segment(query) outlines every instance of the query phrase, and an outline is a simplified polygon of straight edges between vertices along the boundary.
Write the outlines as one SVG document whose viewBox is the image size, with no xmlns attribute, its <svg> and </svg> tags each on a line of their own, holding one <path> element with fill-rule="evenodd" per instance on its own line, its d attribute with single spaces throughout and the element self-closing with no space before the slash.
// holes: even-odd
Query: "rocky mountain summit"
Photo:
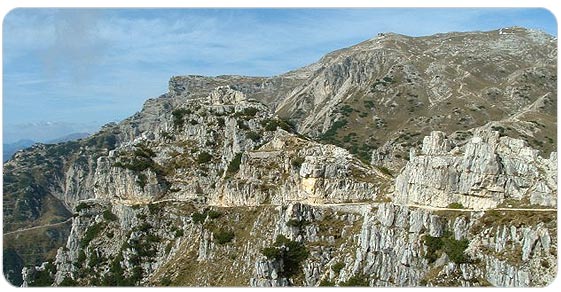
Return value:
<svg viewBox="0 0 561 292">
<path fill-rule="evenodd" d="M 543 286 L 553 281 L 557 271 L 556 39 L 544 33 L 520 28 L 508 28 L 487 32 L 451 33 L 422 37 L 383 34 L 360 44 L 328 54 L 312 65 L 274 77 L 217 76 L 179 76 L 171 77 L 167 94 L 147 100 L 141 111 L 119 123 L 107 124 L 96 134 L 77 141 L 54 144 L 38 144 L 17 153 L 4 166 L 4 272 L 10 283 L 26 286 L 503 286 Z"/>
</svg>

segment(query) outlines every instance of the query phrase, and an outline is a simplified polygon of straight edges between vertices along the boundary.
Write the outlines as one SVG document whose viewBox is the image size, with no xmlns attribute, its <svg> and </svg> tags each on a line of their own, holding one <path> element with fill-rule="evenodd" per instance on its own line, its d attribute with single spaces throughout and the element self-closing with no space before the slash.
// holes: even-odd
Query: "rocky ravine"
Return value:
<svg viewBox="0 0 561 292">
<path fill-rule="evenodd" d="M 423 38 L 386 35 L 329 55 L 313 65 L 273 78 L 221 76 L 215 78 L 196 76 L 172 77 L 168 94 L 147 101 L 141 111 L 118 124 L 108 124 L 98 133 L 81 141 L 38 146 L 18 152 L 4 167 L 4 241 L 5 251 L 4 272 L 13 283 L 27 285 L 119 285 L 335 286 L 544 286 L 555 278 L 557 266 L 557 159 L 554 145 L 534 143 L 541 136 L 555 137 L 556 89 L 550 83 L 556 80 L 550 37 L 540 33 L 517 28 L 505 31 L 439 35 Z M 489 105 L 469 115 L 455 103 L 458 95 L 436 97 L 439 86 L 425 87 L 425 76 L 407 85 L 381 78 L 394 54 L 402 55 L 415 45 L 426 53 L 446 55 L 449 49 L 430 47 L 442 40 L 457 50 L 456 57 L 463 62 L 476 55 L 466 43 L 489 46 L 480 39 L 495 40 L 491 47 L 505 52 L 503 84 L 511 89 L 529 85 L 521 101 L 503 114 L 495 114 Z M 355 88 L 369 87 L 377 75 L 378 83 L 368 95 L 378 103 L 393 91 L 393 102 L 400 105 L 399 88 L 413 86 L 424 89 L 431 108 L 472 119 L 462 129 L 442 123 L 441 132 L 430 132 L 437 124 L 412 133 L 414 119 L 422 119 L 424 111 L 416 112 L 410 126 L 384 129 L 390 136 L 371 134 L 382 142 L 378 150 L 355 149 L 351 144 L 368 144 L 355 102 L 350 102 Z M 463 78 L 456 94 L 483 84 L 480 77 L 498 68 L 471 71 L 475 79 Z M 27 242 L 31 231 L 46 239 L 37 257 L 26 255 L 29 246 L 13 244 Z M 507 48 L 521 46 L 528 49 L 542 47 L 525 60 L 515 64 L 518 52 Z M 404 65 L 412 72 L 428 63 L 409 57 Z M 307 99 L 313 97 L 321 108 L 306 109 Z M 344 118 L 355 120 L 334 130 L 332 126 Z M 320 91 L 316 79 L 331 76 L 323 83 L 326 91 Z M 408 157 L 395 158 L 387 153 L 402 153 L 406 148 Z M 316 121 L 326 125 L 318 139 Z M 342 67 L 350 70 L 349 79 L 338 73 Z M 340 99 L 335 107 L 330 106 L 332 93 Z M 304 109 L 309 115 L 299 118 L 296 112 Z M 24 264 L 23 277 L 18 281 L 17 272 Z M 72 217 L 69 234 L 65 221 Z"/>
</svg>

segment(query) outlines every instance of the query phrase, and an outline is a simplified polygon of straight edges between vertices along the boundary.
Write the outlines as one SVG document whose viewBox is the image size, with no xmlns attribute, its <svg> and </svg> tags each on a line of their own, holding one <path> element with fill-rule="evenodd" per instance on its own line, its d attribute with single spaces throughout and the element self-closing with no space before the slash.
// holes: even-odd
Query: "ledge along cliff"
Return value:
<svg viewBox="0 0 561 292">
<path fill-rule="evenodd" d="M 170 79 L 168 92 L 157 98 L 148 99 L 140 111 L 119 123 L 106 124 L 97 134 L 75 141 L 53 144 L 38 144 L 20 151 L 4 164 L 3 206 L 4 216 L 4 275 L 13 285 L 32 286 L 491 286 L 512 287 L 545 286 L 552 282 L 557 272 L 557 115 L 557 39 L 542 32 L 516 27 L 484 32 L 445 33 L 420 38 L 388 33 L 329 54 L 313 64 L 275 77 L 216 76 L 177 76 Z"/>
</svg>

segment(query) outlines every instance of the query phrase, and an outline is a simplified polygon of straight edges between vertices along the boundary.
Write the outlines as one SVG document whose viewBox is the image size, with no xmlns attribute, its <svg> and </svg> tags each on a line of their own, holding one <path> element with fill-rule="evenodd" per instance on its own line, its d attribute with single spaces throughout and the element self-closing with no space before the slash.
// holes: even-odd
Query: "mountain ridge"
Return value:
<svg viewBox="0 0 561 292">
<path fill-rule="evenodd" d="M 9 256 L 9 280 L 29 286 L 46 277 L 57 285 L 247 285 L 258 286 L 367 284 L 373 286 L 464 285 L 528 286 L 545 285 L 555 277 L 546 266 L 556 265 L 556 215 L 534 210 L 556 210 L 556 132 L 556 68 L 554 39 L 519 27 L 480 33 L 453 33 L 424 37 L 407 37 L 388 33 L 327 55 L 314 64 L 273 77 L 221 76 L 173 76 L 169 82 L 169 92 L 145 102 L 141 110 L 121 122 L 107 124 L 97 133 L 79 141 L 48 145 L 39 144 L 19 152 L 4 165 L 4 195 L 5 251 Z M 32 234 L 49 242 L 38 257 L 22 256 L 29 247 L 8 239 L 33 225 Z M 456 210 L 427 210 L 417 206 L 430 201 L 426 194 L 438 194 L 430 205 Z M 293 255 L 296 262 L 284 257 L 286 245 L 302 252 Z M 510 205 L 516 216 L 498 220 Z M 36 227 L 58 225 L 49 232 Z M 71 229 L 61 223 L 73 217 Z M 21 280 L 15 274 L 25 264 Z M 216 278 L 203 270 L 220 273 Z M 48 256 L 51 262 L 39 266 Z"/>
</svg>

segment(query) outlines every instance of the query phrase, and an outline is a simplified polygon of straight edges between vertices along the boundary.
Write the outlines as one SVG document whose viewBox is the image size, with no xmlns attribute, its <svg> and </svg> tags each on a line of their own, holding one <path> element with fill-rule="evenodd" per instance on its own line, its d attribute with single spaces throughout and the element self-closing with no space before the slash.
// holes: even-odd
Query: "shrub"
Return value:
<svg viewBox="0 0 561 292">
<path fill-rule="evenodd" d="M 455 202 L 450 204 L 446 207 L 453 209 L 465 209 L 465 207 L 460 203 Z"/>
<path fill-rule="evenodd" d="M 103 216 L 104 220 L 110 221 L 114 221 L 118 219 L 118 217 L 114 214 L 112 213 L 110 209 L 106 209 L 103 213 Z"/>
<path fill-rule="evenodd" d="M 136 182 L 140 188 L 144 188 L 147 182 L 147 177 L 144 173 L 140 173 L 137 175 L 137 179 Z"/>
<path fill-rule="evenodd" d="M 234 157 L 230 162 L 227 169 L 227 176 L 230 176 L 238 172 L 241 162 L 242 153 L 237 153 Z"/>
<path fill-rule="evenodd" d="M 338 262 L 334 264 L 331 268 L 334 272 L 338 274 L 344 267 L 346 265 L 342 262 Z"/>
<path fill-rule="evenodd" d="M 334 287 L 335 285 L 335 283 L 330 281 L 326 279 L 325 279 L 323 280 L 319 283 L 320 288 L 321 287 Z"/>
<path fill-rule="evenodd" d="M 256 142 L 262 138 L 260 134 L 256 132 L 252 131 L 250 131 L 246 133 L 246 137 L 252 140 L 252 141 Z"/>
<path fill-rule="evenodd" d="M 279 124 L 278 120 L 274 119 L 266 119 L 268 120 L 264 120 L 261 122 L 262 126 L 264 126 L 265 131 L 275 131 L 279 125 Z"/>
<path fill-rule="evenodd" d="M 433 237 L 428 234 L 424 236 L 424 243 L 427 247 L 427 251 L 425 255 L 425 259 L 426 257 L 430 263 L 436 261 L 437 257 L 436 253 L 437 251 L 442 249 L 443 245 L 443 240 L 439 237 Z"/>
<path fill-rule="evenodd" d="M 197 159 L 197 163 L 202 164 L 210 162 L 212 160 L 212 156 L 208 153 L 206 152 L 202 152 L 198 155 Z"/>
<path fill-rule="evenodd" d="M 437 251 L 442 251 L 446 253 L 450 259 L 452 261 L 458 264 L 463 263 L 469 262 L 469 258 L 465 255 L 465 251 L 469 245 L 469 241 L 467 239 L 461 240 L 456 240 L 453 234 L 449 234 L 451 233 L 447 231 L 443 237 L 433 237 L 429 235 L 424 235 L 424 242 L 427 247 L 427 252 L 425 256 L 429 261 L 429 263 L 434 262 L 437 258 Z"/>
<path fill-rule="evenodd" d="M 296 227 L 300 228 L 308 224 L 308 222 L 304 219 L 300 220 L 294 219 L 289 219 L 286 224 L 287 226 Z"/>
<path fill-rule="evenodd" d="M 296 168 L 300 168 L 303 163 L 305 160 L 305 158 L 303 157 L 297 156 L 291 159 L 291 165 Z"/>
<path fill-rule="evenodd" d="M 250 129 L 243 120 L 238 120 L 237 123 L 238 127 L 243 130 L 248 130 Z"/>
<path fill-rule="evenodd" d="M 187 109 L 176 109 L 172 111 L 173 120 L 173 124 L 174 128 L 176 128 L 180 129 L 183 127 L 184 119 L 185 115 L 187 115 L 191 113 L 191 110 Z"/>
<path fill-rule="evenodd" d="M 90 226 L 86 231 L 81 241 L 80 242 L 80 246 L 82 249 L 86 248 L 91 241 L 92 240 L 100 233 L 103 227 L 103 223 L 98 223 Z"/>
<path fill-rule="evenodd" d="M 393 176 L 393 173 L 387 168 L 383 166 L 378 166 L 377 168 L 383 173 L 390 176 Z"/>
<path fill-rule="evenodd" d="M 443 238 L 444 250 L 449 257 L 451 261 L 452 261 L 458 264 L 465 263 L 469 262 L 469 258 L 465 255 L 465 251 L 469 245 L 469 241 L 467 239 L 461 240 L 456 240 L 452 237 L 448 238 Z"/>
<path fill-rule="evenodd" d="M 289 239 L 282 235 L 278 235 L 273 246 L 263 249 L 262 252 L 268 259 L 282 260 L 283 264 L 283 270 L 280 274 L 284 277 L 290 277 L 295 275 L 299 273 L 301 269 L 300 264 L 309 257 L 309 252 L 303 243 L 296 242 Z"/>
<path fill-rule="evenodd" d="M 204 222 L 207 216 L 206 212 L 201 214 L 201 213 L 196 212 L 191 215 L 193 223 L 195 224 L 199 224 Z"/>
<path fill-rule="evenodd" d="M 262 254 L 268 258 L 270 260 L 275 260 L 280 258 L 280 251 L 278 248 L 274 247 L 267 247 L 262 250 Z"/>
<path fill-rule="evenodd" d="M 229 231 L 222 229 L 221 229 L 218 231 L 213 233 L 214 237 L 214 240 L 219 244 L 223 245 L 227 243 L 231 242 L 234 237 L 234 233 L 233 231 Z"/>
<path fill-rule="evenodd" d="M 223 214 L 219 212 L 214 210 L 210 210 L 208 213 L 208 217 L 211 219 L 215 219 L 220 217 Z"/>
<path fill-rule="evenodd" d="M 89 205 L 87 204 L 88 203 L 82 202 L 76 206 L 75 210 L 76 212 L 80 212 L 82 210 L 89 208 Z"/>
<path fill-rule="evenodd" d="M 77 282 L 70 277 L 65 277 L 59 284 L 58 286 L 65 287 L 77 286 Z"/>
</svg>

